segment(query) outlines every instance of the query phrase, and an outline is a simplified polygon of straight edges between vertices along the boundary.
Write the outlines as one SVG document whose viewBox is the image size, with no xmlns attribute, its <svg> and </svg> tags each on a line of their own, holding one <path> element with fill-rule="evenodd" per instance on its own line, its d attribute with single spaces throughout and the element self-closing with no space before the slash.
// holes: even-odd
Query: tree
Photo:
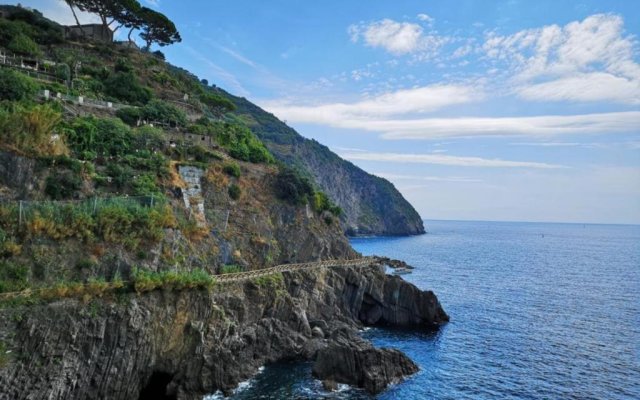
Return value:
<svg viewBox="0 0 640 400">
<path fill-rule="evenodd" d="M 65 0 L 71 9 L 78 26 L 81 26 L 75 12 L 74 7 L 82 11 L 97 14 L 100 18 L 104 26 L 108 28 L 115 22 L 119 23 L 113 30 L 114 32 L 121 27 L 130 23 L 137 18 L 137 14 L 142 7 L 137 0 Z"/>
<path fill-rule="evenodd" d="M 142 7 L 140 11 L 139 16 L 144 22 L 140 36 L 146 43 L 146 50 L 148 51 L 153 43 L 156 43 L 161 46 L 169 45 L 174 43 L 181 42 L 181 37 L 174 23 L 163 14 L 145 7 Z"/>
<path fill-rule="evenodd" d="M 206 92 L 199 96 L 199 98 L 202 103 L 205 104 L 216 117 L 220 117 L 228 112 L 234 111 L 236 107 L 234 103 L 228 99 L 217 94 Z"/>
</svg>

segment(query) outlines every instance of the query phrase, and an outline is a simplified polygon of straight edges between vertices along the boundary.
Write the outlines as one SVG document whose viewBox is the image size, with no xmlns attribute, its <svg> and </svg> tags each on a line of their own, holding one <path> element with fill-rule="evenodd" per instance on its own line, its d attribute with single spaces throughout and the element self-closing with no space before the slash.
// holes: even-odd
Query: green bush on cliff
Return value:
<svg viewBox="0 0 640 400">
<path fill-rule="evenodd" d="M 9 260 L 0 260 L 0 292 L 9 292 L 22 290 L 28 287 L 29 283 L 29 269 L 24 265 L 15 263 Z"/>
<path fill-rule="evenodd" d="M 309 199 L 314 193 L 313 187 L 310 181 L 297 170 L 289 167 L 282 167 L 276 176 L 274 184 L 275 193 L 277 197 L 290 203 L 296 205 L 300 205 L 308 203 Z"/>
<path fill-rule="evenodd" d="M 59 112 L 49 105 L 25 105 L 18 103 L 11 103 L 0 108 L 0 144 L 11 147 L 29 155 L 42 156 L 54 156 L 66 154 L 68 150 L 62 137 L 57 135 L 61 116 Z"/>
<path fill-rule="evenodd" d="M 136 268 L 133 270 L 131 278 L 134 290 L 138 293 L 143 293 L 159 289 L 172 290 L 199 289 L 211 289 L 215 284 L 215 278 L 205 270 L 199 269 L 179 272 L 175 271 L 168 271 L 158 272 Z"/>
<path fill-rule="evenodd" d="M 240 198 L 241 192 L 241 188 L 236 184 L 234 183 L 230 185 L 228 189 L 229 196 L 234 200 L 238 200 Z"/>
<path fill-rule="evenodd" d="M 39 86 L 33 79 L 21 73 L 8 69 L 2 68 L 0 71 L 0 100 L 18 101 L 27 100 L 32 100 L 36 94 Z"/>
<path fill-rule="evenodd" d="M 31 56 L 38 57 L 42 55 L 42 53 L 38 45 L 28 36 L 22 33 L 17 35 L 8 43 L 7 48 L 11 51 L 18 54 Z"/>
<path fill-rule="evenodd" d="M 67 171 L 63 173 L 55 173 L 47 177 L 45 183 L 45 192 L 52 200 L 59 200 L 72 198 L 75 193 L 81 188 L 83 182 L 81 176 L 70 171 Z"/>
<path fill-rule="evenodd" d="M 229 162 L 224 165 L 223 170 L 225 173 L 238 179 L 241 175 L 241 169 L 239 165 L 235 162 Z"/>
<path fill-rule="evenodd" d="M 116 72 L 111 74 L 103 81 L 105 94 L 113 99 L 134 105 L 144 105 L 152 99 L 153 95 L 150 89 L 141 85 L 135 74 L 131 72 Z"/>
</svg>

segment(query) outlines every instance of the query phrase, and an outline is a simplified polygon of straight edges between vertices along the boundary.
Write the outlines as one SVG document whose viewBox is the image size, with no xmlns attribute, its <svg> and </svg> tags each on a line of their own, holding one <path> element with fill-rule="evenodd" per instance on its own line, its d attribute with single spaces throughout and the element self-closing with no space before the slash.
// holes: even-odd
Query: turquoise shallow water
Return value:
<svg viewBox="0 0 640 400">
<path fill-rule="evenodd" d="M 438 332 L 429 334 L 394 330 L 372 329 L 362 333 L 377 345 L 401 349 L 419 364 L 421 372 L 377 397 L 385 399 L 640 399 L 640 226 L 438 221 L 426 221 L 428 235 L 404 238 L 368 238 L 352 240 L 353 246 L 365 255 L 376 254 L 405 260 L 416 267 L 413 274 L 402 276 L 422 288 L 434 290 L 452 321 Z M 235 395 L 234 399 L 327 398 L 370 398 L 365 393 L 348 388 L 333 394 L 323 392 L 318 382 L 312 379 L 309 363 L 271 365 Z"/>
</svg>

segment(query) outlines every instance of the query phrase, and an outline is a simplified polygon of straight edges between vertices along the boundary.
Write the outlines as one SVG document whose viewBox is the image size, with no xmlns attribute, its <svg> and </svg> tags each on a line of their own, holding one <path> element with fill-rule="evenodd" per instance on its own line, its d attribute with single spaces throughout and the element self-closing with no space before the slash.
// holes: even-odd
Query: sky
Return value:
<svg viewBox="0 0 640 400">
<path fill-rule="evenodd" d="M 368 172 L 389 179 L 425 219 L 623 223 L 640 224 L 640 1 L 489 0 L 475 1 L 353 0 L 306 2 L 294 0 L 250 1 L 199 1 L 141 0 L 141 3 L 165 13 L 176 23 L 184 42 L 161 49 L 169 60 L 233 94 L 245 97 L 279 117 L 305 137 L 314 138 Z M 60 22 L 73 23 L 72 15 L 62 0 L 21 1 Z M 92 16 L 82 15 L 81 21 L 90 21 Z"/>
</svg>

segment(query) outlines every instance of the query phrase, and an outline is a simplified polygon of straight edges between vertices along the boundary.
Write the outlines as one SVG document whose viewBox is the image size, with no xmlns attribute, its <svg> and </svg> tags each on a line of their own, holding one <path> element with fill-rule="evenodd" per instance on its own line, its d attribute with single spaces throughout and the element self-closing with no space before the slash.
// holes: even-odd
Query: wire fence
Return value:
<svg viewBox="0 0 640 400">
<path fill-rule="evenodd" d="M 164 197 L 154 196 L 133 196 L 131 197 L 97 197 L 80 200 L 46 201 L 30 201 L 25 200 L 13 201 L 0 201 L 0 216 L 2 224 L 7 225 L 14 223 L 19 227 L 23 225 L 26 221 L 32 220 L 36 217 L 41 217 L 45 216 L 61 223 L 70 222 L 81 213 L 89 215 L 95 215 L 105 208 L 117 206 L 129 209 L 142 208 L 151 208 L 166 205 L 167 201 Z"/>
</svg>

